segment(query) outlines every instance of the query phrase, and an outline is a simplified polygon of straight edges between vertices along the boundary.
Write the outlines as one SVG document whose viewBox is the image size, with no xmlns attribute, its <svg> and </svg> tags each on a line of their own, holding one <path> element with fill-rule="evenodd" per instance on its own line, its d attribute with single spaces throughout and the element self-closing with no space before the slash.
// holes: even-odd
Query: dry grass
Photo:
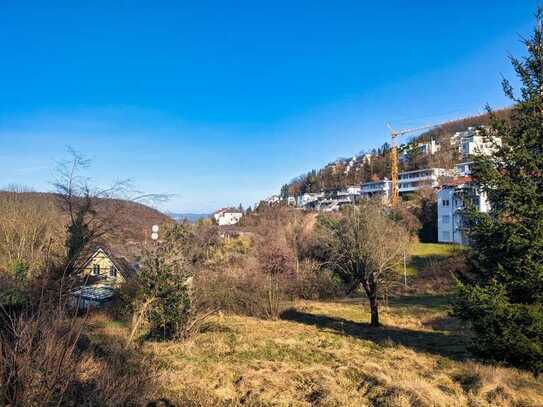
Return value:
<svg viewBox="0 0 543 407">
<path fill-rule="evenodd" d="M 284 314 L 281 321 L 265 321 L 254 318 L 225 315 L 215 316 L 202 333 L 184 343 L 144 342 L 140 350 L 158 369 L 162 395 L 178 405 L 209 406 L 261 405 L 329 406 L 543 406 L 543 381 L 523 372 L 512 369 L 481 364 L 468 360 L 464 345 L 466 338 L 459 323 L 448 318 L 444 298 L 426 296 L 396 299 L 382 315 L 383 328 L 376 330 L 365 325 L 370 315 L 357 299 L 346 302 L 301 302 Z M 104 319 L 93 323 L 95 339 L 114 340 L 126 334 L 127 327 Z"/>
</svg>

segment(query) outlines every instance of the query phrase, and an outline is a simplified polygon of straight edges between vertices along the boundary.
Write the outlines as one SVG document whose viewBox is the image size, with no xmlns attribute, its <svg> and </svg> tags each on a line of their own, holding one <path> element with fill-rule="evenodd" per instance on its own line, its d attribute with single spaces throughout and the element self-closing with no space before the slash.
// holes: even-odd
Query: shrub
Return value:
<svg viewBox="0 0 543 407">
<path fill-rule="evenodd" d="M 255 265 L 241 269 L 235 268 L 231 268 L 223 270 L 204 270 L 198 273 L 195 278 L 195 292 L 197 292 L 198 307 L 201 309 L 219 309 L 225 312 L 261 318 L 267 317 L 267 295 L 268 289 L 266 276 L 261 273 Z"/>
<path fill-rule="evenodd" d="M 154 250 L 146 252 L 141 271 L 138 277 L 141 289 L 141 295 L 135 298 L 140 305 L 134 309 L 140 308 L 139 313 L 144 314 L 149 324 L 150 334 L 165 339 L 185 337 L 185 328 L 188 324 L 191 313 L 191 301 L 189 289 L 190 275 L 187 270 L 187 266 L 182 259 L 177 259 L 174 254 L 167 245 L 161 246 Z"/>
<path fill-rule="evenodd" d="M 292 275 L 295 260 L 294 254 L 288 244 L 282 229 L 278 228 L 269 230 L 271 231 L 260 240 L 257 249 L 257 256 L 261 273 L 266 276 L 267 282 L 266 314 L 269 319 L 277 319 L 281 311 L 281 305 L 284 300 L 283 295 L 285 288 L 285 283 Z"/>
<path fill-rule="evenodd" d="M 309 259 L 305 259 L 300 263 L 297 271 L 291 284 L 290 293 L 293 297 L 311 300 L 324 299 L 328 299 L 338 297 L 345 293 L 341 280 L 335 276 L 331 270 L 325 268 L 317 261 Z"/>
<path fill-rule="evenodd" d="M 76 405 L 94 406 L 113 405 L 141 405 L 150 394 L 152 381 L 150 375 L 138 369 L 137 374 L 131 371 L 126 355 L 118 355 L 108 354 L 103 357 L 98 356 L 90 346 L 87 338 L 83 335 L 84 319 L 68 315 L 61 308 L 51 309 L 41 306 L 35 309 L 3 316 L 0 331 L 0 400 L 7 405 L 19 406 Z"/>
</svg>

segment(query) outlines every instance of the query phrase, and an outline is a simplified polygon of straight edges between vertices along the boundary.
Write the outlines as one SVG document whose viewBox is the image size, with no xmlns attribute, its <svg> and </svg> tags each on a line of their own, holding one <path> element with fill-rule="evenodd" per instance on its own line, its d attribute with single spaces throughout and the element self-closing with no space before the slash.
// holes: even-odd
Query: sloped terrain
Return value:
<svg viewBox="0 0 543 407">
<path fill-rule="evenodd" d="M 482 364 L 472 360 L 466 349 L 468 338 L 466 329 L 457 321 L 448 317 L 446 296 L 409 296 L 396 298 L 382 314 L 383 327 L 375 330 L 367 325 L 369 318 L 365 301 L 357 299 L 333 302 L 299 302 L 283 313 L 281 321 L 265 321 L 247 317 L 227 315 L 214 317 L 200 334 L 187 342 L 143 342 L 141 353 L 157 367 L 159 392 L 177 405 L 212 406 L 216 405 L 339 406 L 543 406 L 543 381 L 518 370 Z M 129 328 L 100 316 L 91 321 L 94 337 L 111 346 L 125 337 Z"/>
</svg>

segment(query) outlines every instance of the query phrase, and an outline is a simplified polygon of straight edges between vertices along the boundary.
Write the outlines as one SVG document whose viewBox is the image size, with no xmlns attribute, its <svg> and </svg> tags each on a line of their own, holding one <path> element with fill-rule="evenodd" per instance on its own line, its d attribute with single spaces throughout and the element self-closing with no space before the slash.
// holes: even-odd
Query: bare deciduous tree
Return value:
<svg viewBox="0 0 543 407">
<path fill-rule="evenodd" d="M 337 216 L 321 216 L 319 220 L 319 226 L 324 229 L 332 262 L 339 275 L 354 288 L 362 286 L 369 301 L 371 314 L 371 326 L 379 326 L 378 297 L 387 282 L 398 277 L 397 270 L 398 265 L 403 259 L 411 239 L 409 233 L 399 224 L 390 218 L 385 207 L 376 202 L 368 201 L 358 206 L 348 206 Z"/>
<path fill-rule="evenodd" d="M 90 166 L 90 160 L 69 147 L 70 159 L 60 162 L 57 169 L 57 178 L 54 184 L 61 208 L 68 215 L 67 235 L 66 240 L 67 272 L 69 276 L 73 270 L 77 268 L 77 262 L 84 250 L 94 242 L 106 235 L 111 235 L 120 229 L 119 221 L 122 217 L 122 212 L 128 210 L 125 204 L 127 201 L 136 202 L 148 201 L 155 202 L 167 200 L 169 196 L 162 194 L 142 194 L 134 190 L 129 180 L 118 181 L 107 187 L 103 188 L 91 187 L 89 178 L 85 177 L 82 172 Z"/>
</svg>

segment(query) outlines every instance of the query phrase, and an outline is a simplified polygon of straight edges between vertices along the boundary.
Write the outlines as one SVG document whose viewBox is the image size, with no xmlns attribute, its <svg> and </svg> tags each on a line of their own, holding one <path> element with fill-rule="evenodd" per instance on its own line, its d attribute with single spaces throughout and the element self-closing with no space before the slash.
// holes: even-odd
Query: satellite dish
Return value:
<svg viewBox="0 0 543 407">
<path fill-rule="evenodd" d="M 151 234 L 151 239 L 153 240 L 157 240 L 158 238 L 158 233 L 154 232 Z"/>
<path fill-rule="evenodd" d="M 152 228 L 151 227 L 153 233 L 158 233 L 159 229 L 159 226 L 157 225 L 153 225 Z"/>
</svg>

